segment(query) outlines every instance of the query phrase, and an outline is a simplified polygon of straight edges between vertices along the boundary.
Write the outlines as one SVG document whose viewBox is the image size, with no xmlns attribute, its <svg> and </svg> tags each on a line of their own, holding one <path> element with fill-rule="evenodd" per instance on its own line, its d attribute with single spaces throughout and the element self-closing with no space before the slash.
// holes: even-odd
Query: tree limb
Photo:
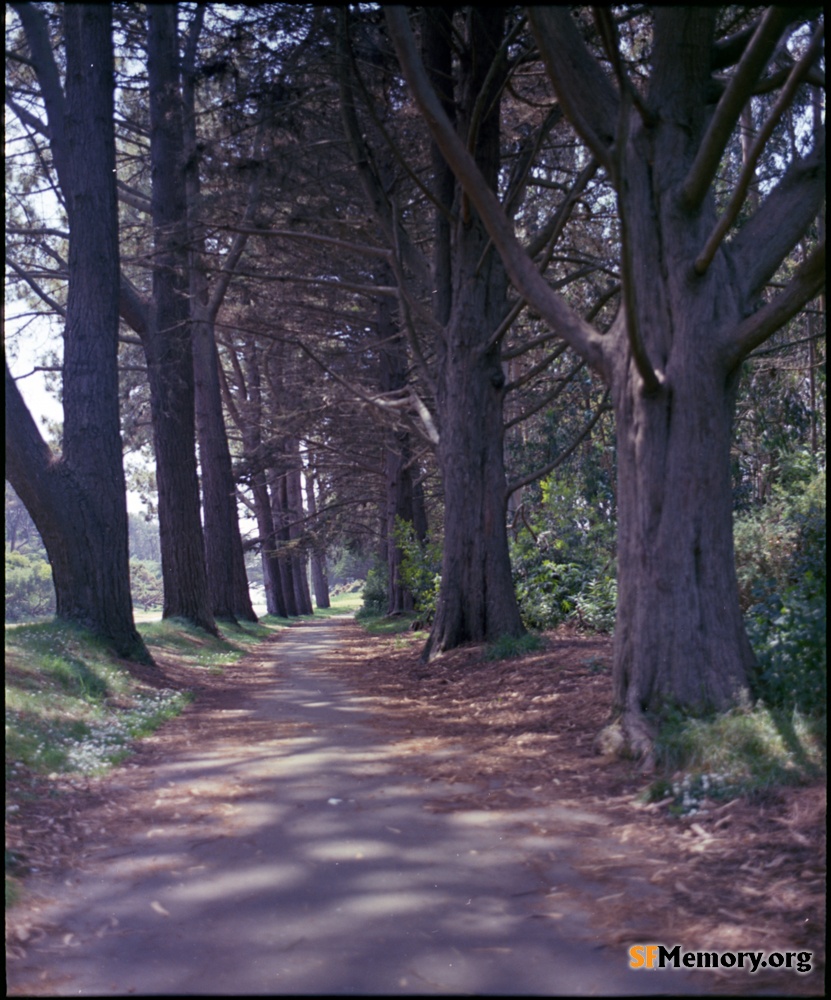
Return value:
<svg viewBox="0 0 831 1000">
<path fill-rule="evenodd" d="M 717 171 L 722 155 L 740 115 L 743 107 L 776 47 L 778 41 L 793 16 L 786 6 L 768 8 L 761 20 L 738 65 L 718 103 L 716 109 L 682 188 L 682 197 L 689 208 L 696 208 L 701 204 Z"/>
<path fill-rule="evenodd" d="M 504 212 L 446 115 L 429 81 L 417 51 L 405 7 L 389 6 L 384 8 L 389 29 L 405 76 L 423 115 L 445 159 L 451 166 L 470 197 L 502 258 L 507 271 L 518 292 L 582 356 L 594 367 L 605 373 L 607 364 L 605 344 L 601 335 L 572 311 L 562 298 L 552 291 L 518 241 Z"/>
<path fill-rule="evenodd" d="M 66 317 L 66 308 L 59 303 L 41 287 L 37 281 L 30 273 L 26 271 L 6 254 L 6 263 L 35 293 L 38 297 L 52 309 L 65 319 Z"/>
<path fill-rule="evenodd" d="M 559 102 L 571 123 L 590 148 L 597 159 L 611 172 L 611 150 L 614 143 L 619 97 L 586 46 L 576 27 L 569 6 L 537 5 L 528 7 L 529 20 L 549 77 L 552 82 Z"/>
<path fill-rule="evenodd" d="M 558 383 L 554 388 L 541 399 L 536 401 L 526 410 L 521 414 L 505 423 L 505 431 L 528 419 L 540 410 L 554 402 L 563 392 L 585 365 L 585 361 L 580 360 Z"/>
<path fill-rule="evenodd" d="M 608 402 L 610 391 L 607 389 L 599 407 L 589 422 L 573 442 L 552 461 L 545 466 L 525 476 L 511 482 L 506 488 L 506 498 L 519 489 L 536 481 L 549 473 L 569 458 L 577 448 L 588 436 L 604 413 L 611 411 L 612 407 Z"/>
<path fill-rule="evenodd" d="M 746 224 L 735 234 L 729 245 L 735 269 L 747 298 L 752 299 L 758 295 L 818 212 L 825 198 L 825 130 L 821 129 L 814 151 L 803 159 L 796 160 Z"/>
<path fill-rule="evenodd" d="M 825 25 L 820 24 L 815 31 L 807 50 L 792 69 L 786 83 L 752 145 L 729 203 L 695 262 L 695 270 L 700 276 L 705 273 L 728 230 L 738 216 L 747 191 L 755 172 L 757 162 L 778 121 L 791 102 L 796 90 L 815 60 L 821 48 Z"/>
<path fill-rule="evenodd" d="M 730 371 L 751 352 L 785 324 L 824 288 L 826 261 L 825 244 L 823 241 L 799 267 L 791 280 L 778 295 L 746 319 L 735 328 L 729 338 L 724 355 L 726 370 Z"/>
</svg>

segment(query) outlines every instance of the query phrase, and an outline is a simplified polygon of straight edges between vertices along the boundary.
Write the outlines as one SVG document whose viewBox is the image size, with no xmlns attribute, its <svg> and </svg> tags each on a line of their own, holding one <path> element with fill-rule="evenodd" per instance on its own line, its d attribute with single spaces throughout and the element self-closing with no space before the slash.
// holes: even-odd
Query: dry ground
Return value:
<svg viewBox="0 0 831 1000">
<path fill-rule="evenodd" d="M 637 797 L 647 783 L 630 762 L 600 758 L 593 749 L 594 738 L 607 719 L 610 701 L 609 640 L 564 630 L 545 636 L 545 649 L 511 660 L 485 661 L 482 647 L 468 646 L 425 666 L 418 659 L 419 645 L 405 639 L 369 638 L 356 624 L 343 622 L 344 647 L 335 671 L 358 693 L 373 698 L 374 723 L 405 752 L 425 748 L 454 750 L 424 779 L 439 778 L 477 787 L 450 804 L 498 809 L 555 802 L 609 815 L 627 854 L 625 879 L 620 859 L 586 853 L 585 877 L 610 942 L 622 945 L 650 940 L 694 950 L 812 951 L 815 971 L 807 977 L 783 972 L 723 976 L 724 992 L 822 995 L 825 933 L 825 786 L 782 789 L 756 801 L 731 800 L 689 820 L 675 818 L 658 805 L 644 806 Z M 21 806 L 7 825 L 7 846 L 19 856 L 22 867 L 49 876 L 67 870 L 91 831 L 110 837 L 142 820 L 142 789 L 149 784 L 154 762 L 198 739 L 201 731 L 227 725 L 229 738 L 257 740 L 220 709 L 231 706 L 248 684 L 261 683 L 255 653 L 218 677 L 205 676 L 196 701 L 183 715 L 140 744 L 130 762 L 101 779 L 37 779 L 21 773 L 11 796 Z M 6 917 L 12 958 L 37 931 L 37 911 L 25 900 Z M 631 906 L 624 889 L 631 879 L 633 850 L 641 877 L 662 890 Z M 192 687 L 192 678 L 172 661 L 161 661 L 160 687 Z"/>
</svg>

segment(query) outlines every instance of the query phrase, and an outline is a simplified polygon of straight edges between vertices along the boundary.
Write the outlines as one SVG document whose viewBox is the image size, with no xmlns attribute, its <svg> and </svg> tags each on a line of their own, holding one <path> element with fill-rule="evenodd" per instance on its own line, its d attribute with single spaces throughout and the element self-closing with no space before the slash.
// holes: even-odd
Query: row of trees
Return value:
<svg viewBox="0 0 831 1000">
<path fill-rule="evenodd" d="M 119 427 L 130 445 L 154 445 L 166 615 L 181 615 L 211 631 L 217 618 L 251 618 L 236 502 L 251 508 L 271 612 L 292 613 L 311 608 L 304 564 L 311 554 L 318 600 L 326 602 L 323 552 L 375 531 L 384 552 L 391 612 L 413 606 L 401 569 L 400 523 L 411 524 L 414 537 L 443 536 L 441 584 L 425 660 L 466 641 L 523 633 L 507 530 L 527 522 L 535 481 L 602 440 L 600 463 L 613 485 L 618 598 L 615 637 L 615 703 L 635 749 L 649 750 L 648 714 L 670 700 L 690 708 L 725 707 L 745 688 L 753 660 L 739 604 L 732 536 L 737 441 L 754 437 L 734 421 L 743 365 L 818 295 L 824 281 L 823 12 L 804 8 L 328 8 L 270 4 L 235 10 L 218 5 L 121 7 L 14 4 L 6 103 L 13 112 L 9 265 L 18 288 L 65 319 L 62 387 L 65 416 L 61 457 L 50 454 L 7 371 L 7 476 L 32 513 L 50 553 L 60 614 L 95 627 L 127 655 L 139 650 L 126 596 L 101 575 L 114 538 L 122 538 Z M 78 598 L 80 567 L 58 557 L 71 535 L 98 566 Z M 39 218 L 32 192 L 43 184 L 55 191 L 57 220 Z M 97 380 L 115 387 L 120 315 L 121 396 L 104 411 Z M 755 376 L 742 405 L 756 412 L 767 399 Z M 71 98 L 100 101 L 97 116 L 69 114 Z M 71 480 L 81 511 L 58 498 Z M 91 213 L 88 187 L 108 203 Z M 819 328 L 803 334 L 813 352 Z"/>
</svg>

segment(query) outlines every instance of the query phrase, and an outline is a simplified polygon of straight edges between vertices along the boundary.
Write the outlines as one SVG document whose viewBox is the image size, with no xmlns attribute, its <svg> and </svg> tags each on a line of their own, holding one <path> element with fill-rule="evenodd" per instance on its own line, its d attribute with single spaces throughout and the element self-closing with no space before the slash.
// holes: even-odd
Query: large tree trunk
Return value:
<svg viewBox="0 0 831 1000">
<path fill-rule="evenodd" d="M 148 366 L 156 466 L 164 596 L 163 617 L 182 617 L 215 634 L 216 630 L 208 588 L 195 451 L 194 379 L 189 317 L 187 269 L 187 211 L 184 182 L 184 153 L 181 96 L 179 90 L 177 12 L 174 4 L 148 6 L 148 71 L 151 137 L 152 208 L 154 244 L 153 298 L 149 323 L 143 339 Z"/>
<path fill-rule="evenodd" d="M 653 733 L 649 719 L 668 705 L 681 705 L 694 712 L 726 708 L 745 690 L 754 659 L 746 634 L 739 605 L 732 534 L 732 494 L 729 458 L 735 377 L 728 379 L 692 366 L 679 365 L 671 390 L 645 396 L 629 363 L 630 378 L 623 371 L 615 393 L 618 459 L 618 601 L 614 648 L 614 709 L 622 717 L 630 745 L 639 753 L 648 753 Z"/>
<path fill-rule="evenodd" d="M 494 640 L 500 636 L 524 634 L 512 578 L 505 519 L 505 477 L 503 457 L 503 375 L 497 349 L 481 352 L 483 332 L 496 327 L 489 304 L 500 306 L 505 302 L 493 301 L 494 283 L 472 278 L 464 292 L 458 288 L 451 322 L 446 331 L 447 351 L 441 359 L 439 410 L 442 417 L 439 457 L 444 492 L 445 530 L 441 583 L 435 621 L 423 655 L 425 659 L 469 641 Z"/>
<path fill-rule="evenodd" d="M 509 556 L 506 522 L 506 488 L 503 448 L 503 409 L 505 380 L 494 335 L 507 312 L 507 276 L 478 215 L 459 190 L 455 204 L 456 218 L 452 233 L 447 233 L 441 210 L 437 211 L 437 239 L 451 237 L 451 254 L 436 250 L 436 270 L 451 263 L 452 279 L 448 289 L 445 275 L 435 277 L 437 318 L 447 321 L 438 348 L 439 368 L 437 406 L 440 423 L 439 459 L 445 498 L 445 532 L 441 584 L 434 624 L 423 654 L 424 660 L 468 641 L 494 640 L 501 635 L 522 635 L 524 631 L 516 599 Z M 459 87 L 459 129 L 469 145 L 487 183 L 496 188 L 500 159 L 500 70 L 496 63 L 505 18 L 500 8 L 468 8 L 467 41 L 472 62 Z M 450 45 L 447 34 L 439 30 L 430 37 L 434 46 Z M 443 67 L 448 61 L 437 51 L 431 57 L 432 67 Z M 452 291 L 452 306 L 447 300 L 447 291 Z"/>
<path fill-rule="evenodd" d="M 64 11 L 67 63 L 65 105 L 56 84 L 51 94 L 47 65 L 38 66 L 50 119 L 54 157 L 69 219 L 69 276 L 62 385 L 64 412 L 63 456 L 54 460 L 6 367 L 6 475 L 41 533 L 51 563 L 58 617 L 81 625 L 102 636 L 119 655 L 152 663 L 134 624 L 130 588 L 126 498 L 119 419 L 117 356 L 119 280 L 118 223 L 113 122 L 113 63 L 110 10 L 106 6 L 70 5 Z M 38 44 L 46 35 L 35 11 L 20 11 L 36 61 L 48 56 Z"/>
</svg>

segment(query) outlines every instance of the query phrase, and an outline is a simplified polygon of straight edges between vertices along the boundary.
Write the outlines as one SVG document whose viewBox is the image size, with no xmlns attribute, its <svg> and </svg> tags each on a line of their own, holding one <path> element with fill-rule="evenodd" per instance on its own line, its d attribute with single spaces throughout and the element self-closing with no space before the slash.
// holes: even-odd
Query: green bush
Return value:
<svg viewBox="0 0 831 1000">
<path fill-rule="evenodd" d="M 602 477 L 591 483 L 574 483 L 560 470 L 541 483 L 542 501 L 531 518 L 523 518 L 524 530 L 518 532 L 512 543 L 512 561 L 517 596 L 524 623 L 530 629 L 543 630 L 553 628 L 569 620 L 598 631 L 613 631 L 616 605 L 615 550 L 616 531 L 614 495 Z"/>
<path fill-rule="evenodd" d="M 7 548 L 5 558 L 5 615 L 7 621 L 16 622 L 54 614 L 55 610 L 55 598 L 50 565 L 47 561 L 35 555 L 25 555 L 19 552 L 11 552 Z"/>
<path fill-rule="evenodd" d="M 422 544 L 416 536 L 412 523 L 397 518 L 394 540 L 402 553 L 401 574 L 403 583 L 413 597 L 415 609 L 423 621 L 431 622 L 435 616 L 441 580 L 442 545 L 440 540 L 429 540 Z"/>
<path fill-rule="evenodd" d="M 356 614 L 356 618 L 376 617 L 386 614 L 388 606 L 388 589 L 386 568 L 379 564 L 369 570 L 362 592 L 363 604 Z"/>
<path fill-rule="evenodd" d="M 823 471 L 797 494 L 788 496 L 780 492 L 761 510 L 739 518 L 736 525 L 737 571 L 745 607 L 748 633 L 756 654 L 758 666 L 753 682 L 753 694 L 769 705 L 814 714 L 824 711 L 827 693 L 827 667 L 826 611 L 827 593 L 825 496 L 825 475 Z"/>
</svg>

